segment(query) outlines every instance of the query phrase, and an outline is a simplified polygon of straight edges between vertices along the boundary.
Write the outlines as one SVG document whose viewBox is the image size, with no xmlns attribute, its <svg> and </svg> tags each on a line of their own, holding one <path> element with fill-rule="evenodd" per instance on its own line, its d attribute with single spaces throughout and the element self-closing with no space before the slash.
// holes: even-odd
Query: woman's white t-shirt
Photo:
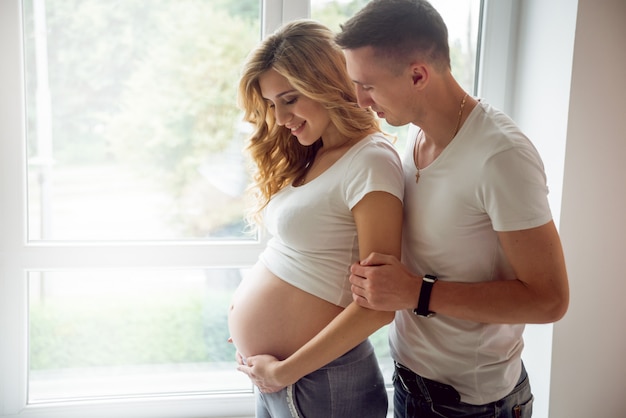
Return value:
<svg viewBox="0 0 626 418">
<path fill-rule="evenodd" d="M 354 145 L 330 167 L 320 175 L 299 188 L 289 185 L 273 196 L 264 213 L 265 225 L 272 237 L 259 259 L 275 275 L 298 288 L 339 306 L 346 307 L 352 300 L 349 280 L 349 266 L 360 259 L 356 227 L 351 210 L 368 193 L 376 191 L 388 192 L 402 201 L 404 184 L 401 162 L 397 151 L 383 134 L 369 135 Z"/>
</svg>

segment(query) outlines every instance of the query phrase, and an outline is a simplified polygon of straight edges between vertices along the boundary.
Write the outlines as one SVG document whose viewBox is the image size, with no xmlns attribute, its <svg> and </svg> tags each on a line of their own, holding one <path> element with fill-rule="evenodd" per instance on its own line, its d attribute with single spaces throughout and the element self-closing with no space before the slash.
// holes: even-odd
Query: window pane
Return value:
<svg viewBox="0 0 626 418">
<path fill-rule="evenodd" d="M 260 2 L 256 0 L 169 0 L 108 2 L 99 0 L 26 0 L 24 4 L 27 100 L 28 182 L 29 240 L 126 240 L 215 238 L 239 239 L 250 238 L 243 230 L 243 190 L 248 181 L 242 154 L 246 126 L 240 122 L 240 112 L 236 105 L 236 89 L 240 66 L 248 52 L 260 39 Z"/>
<path fill-rule="evenodd" d="M 252 386 L 248 377 L 236 370 L 235 349 L 228 341 L 227 311 L 234 290 L 240 281 L 242 273 L 237 269 L 213 269 L 209 270 L 134 271 L 91 271 L 29 272 L 29 403 L 55 400 L 156 394 L 228 391 L 251 392 Z"/>
</svg>

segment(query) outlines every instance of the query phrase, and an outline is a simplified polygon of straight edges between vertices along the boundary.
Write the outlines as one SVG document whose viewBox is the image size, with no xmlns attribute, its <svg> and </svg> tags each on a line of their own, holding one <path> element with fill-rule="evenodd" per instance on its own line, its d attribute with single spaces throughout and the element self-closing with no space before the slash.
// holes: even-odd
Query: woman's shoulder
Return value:
<svg viewBox="0 0 626 418">
<path fill-rule="evenodd" d="M 402 173 L 402 165 L 400 156 L 396 148 L 392 142 L 393 138 L 387 137 L 384 133 L 377 132 L 366 136 L 352 147 L 343 158 L 344 176 L 348 179 L 355 179 L 362 175 L 368 176 L 373 175 L 377 176 L 380 175 L 387 176 L 393 173 Z"/>
<path fill-rule="evenodd" d="M 362 158 L 369 158 L 366 156 L 377 157 L 381 157 L 390 158 L 395 160 L 400 158 L 398 151 L 393 143 L 394 138 L 381 132 L 376 132 L 367 135 L 352 147 L 350 151 L 353 157 Z"/>
</svg>

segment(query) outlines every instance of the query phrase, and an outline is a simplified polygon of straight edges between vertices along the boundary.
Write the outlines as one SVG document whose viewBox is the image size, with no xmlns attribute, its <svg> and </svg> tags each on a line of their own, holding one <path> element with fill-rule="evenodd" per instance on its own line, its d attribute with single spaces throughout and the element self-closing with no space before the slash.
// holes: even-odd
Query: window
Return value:
<svg viewBox="0 0 626 418">
<path fill-rule="evenodd" d="M 10 202 L 3 211 L 0 282 L 1 287 L 0 414 L 44 414 L 52 409 L 64 416 L 90 416 L 95 403 L 122 408 L 111 416 L 137 416 L 138 409 L 180 416 L 183 397 L 188 416 L 209 410 L 208 415 L 248 414 L 252 407 L 252 384 L 234 368 L 234 348 L 227 341 L 226 313 L 233 289 L 237 287 L 243 270 L 254 262 L 262 245 L 261 238 L 244 231 L 242 193 L 247 181 L 241 149 L 246 131 L 236 104 L 237 69 L 261 35 L 261 3 L 255 0 L 160 0 L 147 7 L 143 1 L 107 2 L 91 0 L 25 0 L 2 2 L 1 43 L 14 53 L 11 68 L 2 66 L 2 97 L 10 85 L 13 102 L 5 104 L 18 112 L 3 126 L 2 175 L 1 202 Z"/>
<path fill-rule="evenodd" d="M 241 222 L 244 206 L 241 195 L 247 181 L 241 151 L 247 127 L 240 122 L 234 99 L 238 65 L 260 37 L 286 21 L 310 15 L 334 28 L 362 6 L 364 1 L 283 0 L 156 0 L 147 8 L 144 1 L 108 2 L 93 0 L 8 0 L 0 2 L 0 47 L 5 58 L 0 64 L 0 211 L 0 415 L 90 417 L 96 409 L 110 416 L 252 416 L 252 388 L 246 378 L 232 368 L 233 349 L 226 341 L 225 314 L 228 301 L 245 268 L 253 263 L 262 247 L 262 237 L 247 235 Z M 454 72 L 467 90 L 474 91 L 480 0 L 434 1 L 447 21 L 462 16 L 449 25 L 466 29 L 451 33 Z M 375 344 L 388 377 L 391 372 L 384 330 L 376 336 Z M 399 129 L 397 146 L 403 146 L 406 130 Z"/>
<path fill-rule="evenodd" d="M 147 8 L 141 1 L 111 2 L 83 0 L 70 3 L 60 0 L 24 0 L 23 5 L 26 90 L 28 171 L 28 241 L 73 241 L 195 239 L 247 239 L 243 229 L 243 190 L 248 183 L 241 153 L 246 126 L 240 121 L 236 103 L 237 69 L 249 50 L 258 42 L 260 31 L 260 5 L 255 0 L 227 1 L 160 1 Z"/>
</svg>

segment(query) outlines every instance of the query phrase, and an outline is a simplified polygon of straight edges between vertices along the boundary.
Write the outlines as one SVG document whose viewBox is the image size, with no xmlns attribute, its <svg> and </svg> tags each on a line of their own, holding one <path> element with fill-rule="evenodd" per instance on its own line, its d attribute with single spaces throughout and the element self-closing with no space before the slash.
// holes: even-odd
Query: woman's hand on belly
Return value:
<svg viewBox="0 0 626 418">
<path fill-rule="evenodd" d="M 237 369 L 246 374 L 259 389 L 262 393 L 269 393 L 278 392 L 290 384 L 295 383 L 288 380 L 282 380 L 278 373 L 280 362 L 276 357 L 269 355 L 259 355 L 246 358 L 245 363 L 238 366 Z"/>
</svg>

